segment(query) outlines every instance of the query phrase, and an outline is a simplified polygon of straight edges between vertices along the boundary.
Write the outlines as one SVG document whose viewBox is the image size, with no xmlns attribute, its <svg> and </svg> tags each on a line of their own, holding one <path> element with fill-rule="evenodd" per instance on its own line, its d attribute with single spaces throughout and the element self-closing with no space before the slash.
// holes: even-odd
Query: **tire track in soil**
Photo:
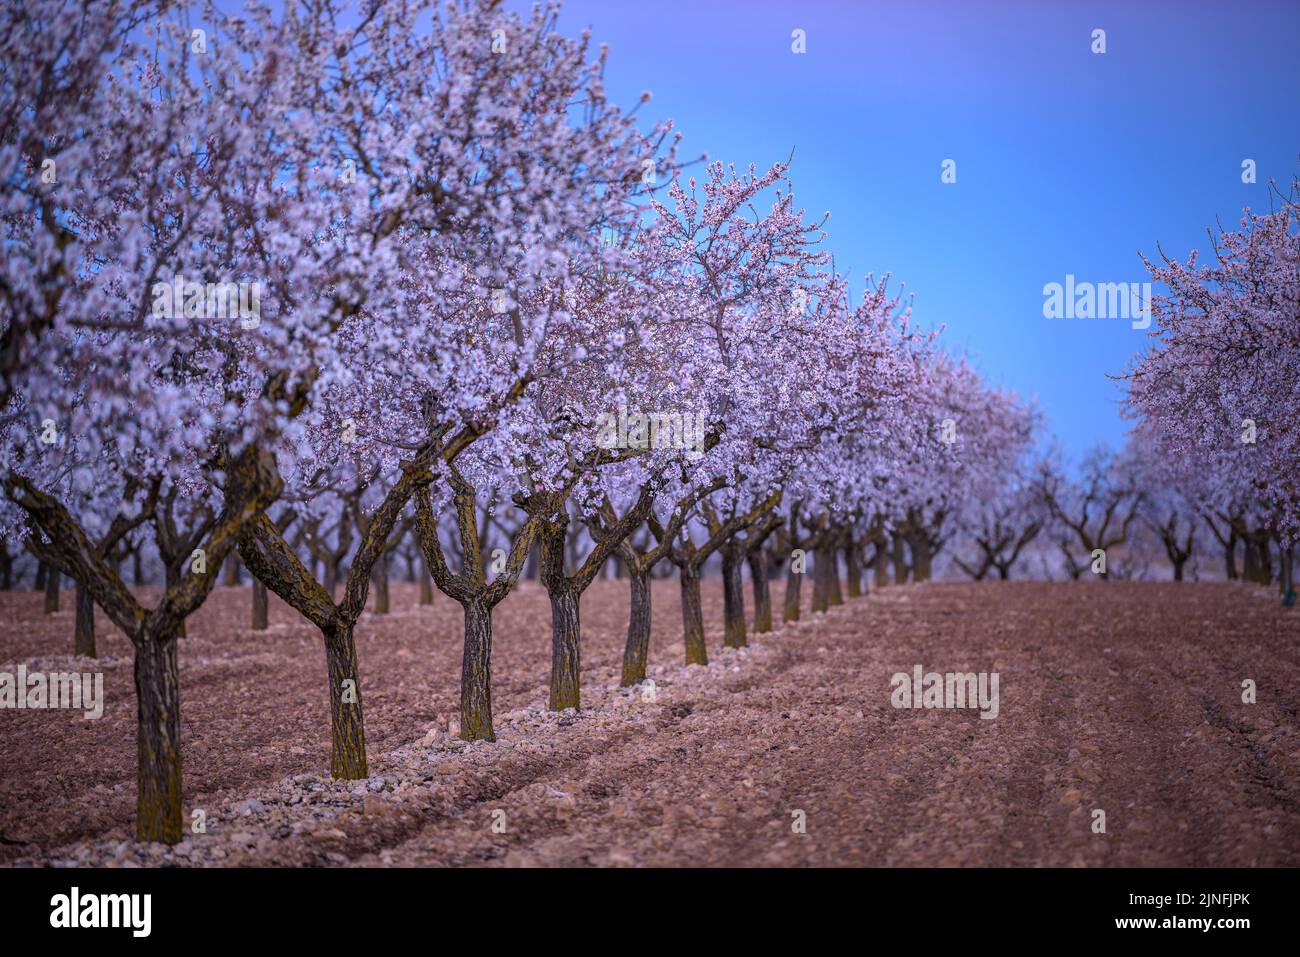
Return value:
<svg viewBox="0 0 1300 957">
<path fill-rule="evenodd" d="M 1072 744 L 1077 738 L 1075 691 L 1063 678 L 1064 661 L 1051 644 L 1030 639 L 1017 649 L 1023 657 L 1019 673 L 1025 678 L 1002 682 L 1004 716 L 997 721 L 1018 722 L 1021 714 L 1033 714 L 1022 729 L 1011 728 L 1017 755 L 1010 767 L 1002 792 L 1003 820 L 987 862 L 995 866 L 1022 866 L 1050 861 L 1056 864 L 1076 863 L 1060 853 L 1061 842 L 1051 839 L 1054 834 L 1068 835 L 1069 816 L 1063 810 L 1062 796 L 1070 790 L 1061 786 L 1062 774 L 1069 760 Z M 1043 625 L 1048 635 L 1064 632 L 1062 617 L 1054 607 L 1046 610 Z M 1031 694 L 1031 699 L 1021 702 L 1017 696 Z"/>
<path fill-rule="evenodd" d="M 1114 852 L 1107 862 L 1127 866 L 1203 866 L 1234 863 L 1269 863 L 1279 857 L 1261 847 L 1240 818 L 1260 803 L 1247 785 L 1252 777 L 1265 779 L 1267 794 L 1276 795 L 1284 788 L 1275 771 L 1265 763 L 1244 775 L 1241 761 L 1232 756 L 1237 743 L 1213 719 L 1238 683 L 1232 676 L 1242 674 L 1233 645 L 1220 641 L 1210 644 L 1194 638 L 1174 643 L 1162 640 L 1167 620 L 1152 620 L 1149 609 L 1117 604 L 1106 647 L 1090 649 L 1110 662 L 1108 672 L 1115 680 L 1088 693 L 1107 711 L 1107 720 L 1098 723 L 1095 737 L 1109 758 L 1101 763 L 1097 805 L 1107 810 L 1108 834 L 1102 842 Z M 1296 805 L 1288 796 L 1290 821 L 1259 822 L 1295 833 Z M 1188 616 L 1198 612 L 1194 602 Z"/>
<path fill-rule="evenodd" d="M 1168 649 L 1156 644 L 1152 647 L 1164 671 L 1177 679 L 1176 691 L 1181 692 L 1189 726 L 1207 728 L 1215 735 L 1188 733 L 1187 746 L 1197 752 L 1190 764 L 1200 770 L 1196 778 L 1217 781 L 1214 795 L 1201 794 L 1191 810 L 1213 834 L 1209 841 L 1202 833 L 1197 846 L 1208 847 L 1208 863 L 1215 863 L 1231 854 L 1250 853 L 1252 863 L 1268 865 L 1300 854 L 1300 837 L 1293 824 L 1300 814 L 1300 751 L 1287 756 L 1283 749 L 1265 744 L 1281 744 L 1289 736 L 1295 747 L 1297 685 L 1300 681 L 1300 669 L 1291 658 L 1255 644 L 1236 644 L 1198 632 L 1191 641 L 1200 663 L 1215 668 L 1211 674 L 1192 672 L 1184 661 L 1174 659 Z M 1223 831 L 1208 799 L 1229 790 L 1233 792 L 1233 805 L 1249 809 L 1258 824 L 1247 834 Z M 1241 678 L 1257 674 L 1257 703 L 1248 705 L 1241 701 Z M 1236 619 L 1226 626 L 1242 638 L 1253 638 Z M 1255 607 L 1266 621 L 1279 610 Z M 1273 645 L 1282 645 L 1280 632 L 1272 632 Z M 1243 664 L 1243 654 L 1251 657 L 1251 665 Z M 1266 660 L 1266 672 L 1257 669 Z"/>
</svg>

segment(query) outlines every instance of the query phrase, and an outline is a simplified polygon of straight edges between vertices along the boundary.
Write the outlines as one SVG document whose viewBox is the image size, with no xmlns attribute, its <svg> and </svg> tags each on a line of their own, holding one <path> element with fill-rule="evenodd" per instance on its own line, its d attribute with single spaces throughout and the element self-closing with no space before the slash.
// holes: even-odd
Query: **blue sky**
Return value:
<svg viewBox="0 0 1300 957">
<path fill-rule="evenodd" d="M 1074 457 L 1099 440 L 1120 445 L 1126 428 L 1118 413 L 1119 387 L 1105 376 L 1121 372 L 1148 340 L 1123 320 L 1050 320 L 1043 317 L 1043 286 L 1072 274 L 1081 282 L 1139 282 L 1149 280 L 1137 252 L 1155 256 L 1157 240 L 1171 256 L 1207 246 L 1204 229 L 1218 218 L 1235 224 L 1243 206 L 1267 207 L 1269 176 L 1287 184 L 1300 170 L 1300 3 L 1292 2 L 854 2 L 627 2 L 567 0 L 560 16 L 561 33 L 587 28 L 611 49 L 607 79 L 614 98 L 630 105 L 643 89 L 655 94 L 644 116 L 673 118 L 684 135 L 682 153 L 765 166 L 797 150 L 792 174 L 797 200 L 813 215 L 831 209 L 830 244 L 841 270 L 856 278 L 889 272 L 915 296 L 916 319 L 926 326 L 944 324 L 949 348 L 969 350 L 989 379 L 1037 398 L 1050 431 Z M 1258 184 L 1242 184 L 1241 163 L 1256 160 Z M 957 183 L 940 182 L 943 160 L 956 160 Z M 1106 53 L 1091 53 L 1093 29 L 1106 30 Z M 806 32 L 807 53 L 790 51 L 795 28 Z"/>
</svg>

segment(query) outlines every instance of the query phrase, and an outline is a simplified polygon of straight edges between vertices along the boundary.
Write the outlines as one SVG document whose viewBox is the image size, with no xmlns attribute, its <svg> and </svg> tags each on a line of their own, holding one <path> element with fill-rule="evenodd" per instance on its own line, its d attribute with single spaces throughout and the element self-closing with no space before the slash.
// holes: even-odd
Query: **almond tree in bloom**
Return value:
<svg viewBox="0 0 1300 957">
<path fill-rule="evenodd" d="M 359 778 L 367 773 L 353 628 L 365 605 L 372 574 L 382 574 L 390 536 L 410 498 L 417 495 L 417 530 L 431 575 L 467 611 L 462 737 L 490 737 L 490 613 L 515 580 L 480 581 L 475 543 L 465 553 L 464 580 L 456 582 L 441 558 L 426 489 L 431 482 L 447 483 L 438 499 L 475 531 L 473 467 L 457 468 L 456 461 L 476 441 L 494 444 L 478 458 L 491 460 L 501 447 L 540 430 L 518 424 L 533 413 L 539 383 L 567 371 L 543 346 L 563 324 L 583 321 L 564 302 L 563 290 L 609 267 L 600 231 L 624 226 L 634 212 L 631 200 L 673 157 L 660 152 L 669 128 L 639 134 L 632 117 L 606 101 L 601 82 L 605 58 L 589 59 L 587 36 L 574 41 L 554 33 L 554 9 L 538 7 L 526 20 L 485 3 L 438 11 L 429 42 L 404 27 L 410 11 L 398 6 L 365 26 L 366 45 L 345 62 L 353 81 L 335 85 L 316 98 L 336 103 L 343 162 L 379 207 L 414 187 L 417 202 L 395 206 L 393 294 L 401 305 L 392 311 L 361 310 L 340 332 L 342 363 L 321 387 L 321 400 L 304 417 L 306 443 L 296 449 L 304 499 L 338 484 L 333 462 L 347 461 L 358 539 L 338 605 L 263 517 L 245 539 L 245 559 L 258 576 L 322 630 L 330 671 L 334 775 Z M 353 118 L 375 103 L 386 104 L 373 130 L 357 130 Z M 531 541 L 531 527 L 515 545 L 522 556 Z M 572 336 L 596 344 L 582 328 Z"/>
<path fill-rule="evenodd" d="M 1152 347 L 1127 374 L 1128 405 L 1168 452 L 1196 470 L 1225 465 L 1246 478 L 1265 511 L 1265 527 L 1281 546 L 1284 601 L 1294 603 L 1293 552 L 1300 529 L 1300 486 L 1295 463 L 1300 460 L 1300 389 L 1300 242 L 1300 182 L 1296 180 L 1271 213 L 1244 212 L 1237 228 L 1210 232 L 1213 260 L 1204 264 L 1195 250 L 1184 263 L 1162 257 L 1162 264 L 1146 263 L 1154 279 L 1169 289 L 1153 302 Z"/>
<path fill-rule="evenodd" d="M 1102 581 L 1112 580 L 1109 565 L 1115 556 L 1106 554 L 1126 543 L 1143 504 L 1144 493 L 1131 469 L 1127 468 L 1108 447 L 1098 445 L 1083 457 L 1077 479 L 1071 479 L 1062 464 L 1050 457 L 1040 461 L 1034 479 L 1034 492 L 1052 520 L 1056 533 L 1056 543 L 1070 578 L 1077 581 L 1092 569 Z"/>
<path fill-rule="evenodd" d="M 1139 428 L 1134 431 L 1120 457 L 1120 467 L 1129 472 L 1135 485 L 1144 490 L 1138 519 L 1159 541 L 1171 566 L 1173 581 L 1183 581 L 1187 564 L 1196 550 L 1197 542 L 1204 534 L 1200 509 L 1189 484 L 1182 481 L 1182 469 L 1176 459 L 1172 458 Z"/>
<path fill-rule="evenodd" d="M 301 98 L 317 59 L 304 47 L 310 33 L 292 20 L 213 21 L 202 45 L 170 23 L 145 23 L 139 29 L 158 54 L 148 57 L 119 37 L 136 25 L 119 17 L 83 18 L 52 3 L 4 42 L 33 45 L 58 65 L 65 44 L 116 49 L 96 83 L 50 105 L 22 102 L 33 91 L 6 83 L 3 109 L 23 113 L 24 123 L 5 143 L 5 247 L 22 251 L 4 263 L 6 362 L 3 462 L 10 521 L 22 524 L 86 590 L 135 644 L 139 753 L 138 836 L 145 840 L 179 841 L 182 821 L 176 643 L 184 621 L 205 599 L 241 531 L 280 491 L 274 452 L 307 402 L 333 326 L 353 302 L 368 263 L 327 232 L 338 211 L 302 127 Z M 150 488 L 187 501 L 182 515 L 216 514 L 191 557 L 188 574 L 168 584 L 159 605 L 148 610 L 126 589 L 61 480 L 69 469 L 92 470 L 79 484 Z M 137 519 L 140 501 L 126 498 L 109 525 Z M 30 49 L 6 51 L 5 62 L 30 61 Z M 59 173 L 48 182 L 40 173 L 47 156 Z M 56 35 L 34 39 L 28 31 L 44 26 Z M 123 152 L 143 143 L 148 159 Z M 238 299 L 255 282 L 260 295 Z M 91 41 L 80 31 L 107 33 Z"/>
<path fill-rule="evenodd" d="M 1045 511 L 1031 484 L 1032 468 L 1017 469 L 1007 475 L 1005 483 L 990 496 L 968 508 L 963 530 L 963 540 L 975 553 L 969 560 L 954 556 L 954 564 L 974 580 L 984 580 L 995 570 L 999 580 L 1009 580 L 1013 569 L 1026 549 L 1039 537 L 1047 522 Z"/>
<path fill-rule="evenodd" d="M 782 538 L 792 556 L 796 547 L 801 554 L 789 560 L 783 614 L 784 621 L 800 619 L 802 580 L 810 552 L 813 557 L 812 611 L 822 611 L 843 600 L 838 577 L 839 553 L 845 553 L 850 597 L 862 593 L 858 556 L 870 529 L 878 528 L 900 492 L 890 481 L 909 452 L 908 436 L 919 427 L 925 402 L 923 369 L 933 337 L 910 330 L 910 308 L 903 308 L 901 297 L 888 294 L 888 277 L 876 284 L 869 275 L 864 299 L 849 315 L 848 326 L 840 332 L 854 349 L 839 357 L 842 391 L 833 427 L 823 435 L 815 448 L 805 453 L 785 484 L 782 514 L 787 516 Z"/>
<path fill-rule="evenodd" d="M 77 17 L 62 4 L 47 4 L 13 23 L 6 62 L 32 62 L 30 46 L 49 58 L 46 73 L 58 76 L 68 48 L 89 49 L 97 83 L 68 82 L 64 96 L 30 102 L 40 91 L 6 73 L 3 111 L 22 120 L 3 142 L 6 247 L 21 253 L 4 260 L 4 481 L 14 523 L 25 524 L 135 642 L 140 726 L 139 836 L 178 841 L 182 816 L 175 641 L 186 616 L 206 598 L 221 564 L 238 542 L 265 577 L 303 584 L 265 511 L 282 489 L 277 459 L 293 464 L 294 481 L 322 482 L 305 453 L 322 431 L 342 431 L 331 410 L 347 405 L 353 367 L 371 370 L 409 358 L 401 350 L 429 330 L 412 302 L 537 279 L 567 269 L 574 249 L 643 170 L 647 147 L 626 116 L 604 104 L 598 64 L 586 62 L 585 44 L 549 34 L 551 11 L 520 22 L 477 2 L 432 13 L 434 42 L 409 30 L 427 3 L 371 4 L 355 26 L 335 3 L 288 8 L 279 19 L 259 7 L 236 19 L 203 9 L 201 35 L 122 7 L 113 18 Z M 422 341 L 420 376 L 431 366 L 441 377 L 378 407 L 398 417 L 422 402 L 421 433 L 403 461 L 379 463 L 398 479 L 353 560 L 343 616 L 318 615 L 343 637 L 331 649 L 331 696 L 357 692 L 349 621 L 365 605 L 366 567 L 386 544 L 387 528 L 434 458 L 451 457 L 484 431 L 478 416 L 496 399 L 523 394 L 538 331 L 509 323 L 512 355 L 493 365 L 479 353 L 450 374 L 443 337 Z M 60 483 L 74 463 L 50 452 L 74 436 L 78 467 L 95 469 L 97 483 L 151 487 L 206 529 L 182 579 L 170 583 L 157 609 L 143 609 L 95 547 Z M 466 268 L 430 278 L 420 270 L 431 246 L 456 252 Z M 364 765 L 358 696 L 356 704 L 349 773 Z M 380 435 L 409 435 L 410 416 Z M 138 28 L 153 56 L 126 39 Z M 47 155 L 55 160 L 56 178 L 41 178 Z M 143 162 L 129 143 L 152 151 Z"/>
<path fill-rule="evenodd" d="M 966 520 L 968 511 L 1006 485 L 1032 443 L 1038 415 L 1014 393 L 988 387 L 966 362 L 935 351 L 924 364 L 913 430 L 904 436 L 906 451 L 889 471 L 898 488 L 886 516 L 894 529 L 896 578 L 904 560 L 902 545 L 910 552 L 910 573 L 917 582 L 930 578 L 934 559 Z"/>
<path fill-rule="evenodd" d="M 838 279 L 825 271 L 829 257 L 817 247 L 825 236 L 821 222 L 809 223 L 794 202 L 786 164 L 776 164 L 760 176 L 752 167 L 743 175 L 714 162 L 703 182 L 674 180 L 666 203 L 657 203 L 643 242 L 653 259 L 664 264 L 662 280 L 675 289 L 674 336 L 685 359 L 677 375 L 694 389 L 716 439 L 686 480 L 660 502 L 656 547 L 679 568 L 687 664 L 707 664 L 699 586 L 702 566 L 714 552 L 727 547 L 728 643 L 743 644 L 743 616 L 737 584 L 741 562 L 735 536 L 761 521 L 780 502 L 782 486 L 802 458 L 834 424 L 841 400 L 857 391 L 856 375 L 869 373 L 869 366 L 856 367 L 851 356 L 860 343 Z M 677 508 L 716 484 L 696 508 L 697 521 L 681 524 L 677 535 L 669 536 Z"/>
</svg>

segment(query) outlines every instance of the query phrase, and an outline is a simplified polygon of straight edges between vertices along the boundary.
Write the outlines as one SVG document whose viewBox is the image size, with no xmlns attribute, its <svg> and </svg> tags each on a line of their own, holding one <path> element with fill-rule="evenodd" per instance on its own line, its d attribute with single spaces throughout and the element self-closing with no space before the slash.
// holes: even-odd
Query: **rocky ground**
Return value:
<svg viewBox="0 0 1300 957">
<path fill-rule="evenodd" d="M 71 594 L 58 615 L 45 616 L 34 592 L 0 594 L 0 670 L 103 670 L 107 703 L 102 720 L 62 711 L 0 711 L 0 864 L 108 865 L 993 865 L 997 866 L 1300 865 L 1300 612 L 1283 610 L 1268 590 L 1225 584 L 940 583 L 890 588 L 753 640 L 748 650 L 720 649 L 720 588 L 705 583 L 712 664 L 683 668 L 676 582 L 655 585 L 654 690 L 616 688 L 627 602 L 624 583 L 596 582 L 584 600 L 583 711 L 548 714 L 549 618 L 544 592 L 526 583 L 497 610 L 494 668 L 497 743 L 467 745 L 446 733 L 456 711 L 460 645 L 459 607 L 440 595 L 433 607 L 418 607 L 414 586 L 394 586 L 393 614 L 365 616 L 357 631 L 372 777 L 364 782 L 330 782 L 324 657 L 314 631 L 273 598 L 270 631 L 250 632 L 247 589 L 218 589 L 192 622 L 181 650 L 186 813 L 203 809 L 207 828 L 173 848 L 131 842 L 135 784 L 134 705 L 129 644 L 100 617 L 100 661 L 70 658 Z M 999 672 L 1000 716 L 984 721 L 975 710 L 911 710 L 892 707 L 890 676 L 917 666 L 940 672 Z M 1242 680 L 1256 682 L 1258 703 L 1242 703 Z M 1096 809 L 1105 811 L 1105 834 L 1093 830 Z"/>
</svg>

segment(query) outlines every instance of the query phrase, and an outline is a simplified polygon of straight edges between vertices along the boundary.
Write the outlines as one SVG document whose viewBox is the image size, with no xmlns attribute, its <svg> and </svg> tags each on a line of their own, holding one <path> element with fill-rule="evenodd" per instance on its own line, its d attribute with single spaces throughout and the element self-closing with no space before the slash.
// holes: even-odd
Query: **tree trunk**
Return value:
<svg viewBox="0 0 1300 957">
<path fill-rule="evenodd" d="M 1225 559 L 1225 570 L 1228 581 L 1236 581 L 1239 577 L 1235 559 L 1236 555 L 1236 536 L 1233 535 L 1224 547 Z"/>
<path fill-rule="evenodd" d="M 464 644 L 462 666 L 460 712 L 461 725 L 460 736 L 465 741 L 483 740 L 494 741 L 491 694 L 492 609 L 482 602 L 471 601 L 463 606 L 464 618 Z"/>
<path fill-rule="evenodd" d="M 749 551 L 746 557 L 750 569 L 754 602 L 754 630 L 756 634 L 768 633 L 772 631 L 772 611 L 769 580 L 769 559 L 767 549 L 761 546 Z"/>
<path fill-rule="evenodd" d="M 562 585 L 548 589 L 552 614 L 552 666 L 549 707 L 553 711 L 561 711 L 570 708 L 578 709 L 580 705 L 581 638 L 579 609 L 580 593 L 572 584 L 566 582 Z"/>
<path fill-rule="evenodd" d="M 268 628 L 269 597 L 267 588 L 261 581 L 254 578 L 252 585 L 252 595 L 251 626 L 253 631 L 262 631 Z"/>
<path fill-rule="evenodd" d="M 874 586 L 878 589 L 886 587 L 890 584 L 889 577 L 887 549 L 885 540 L 881 538 L 876 541 L 873 546 L 875 551 L 873 557 Z"/>
<path fill-rule="evenodd" d="M 372 580 L 374 588 L 374 613 L 378 615 L 388 614 L 390 610 L 389 575 L 389 563 L 387 555 L 382 555 L 374 564 L 372 572 Z"/>
<path fill-rule="evenodd" d="M 363 779 L 368 776 L 365 745 L 364 724 L 355 645 L 352 626 L 340 623 L 331 626 L 323 631 L 329 681 L 332 745 L 330 767 L 334 779 L 348 780 Z"/>
<path fill-rule="evenodd" d="M 224 585 L 227 587 L 237 587 L 240 583 L 240 578 L 238 558 L 237 553 L 233 551 L 227 558 L 224 569 Z"/>
<path fill-rule="evenodd" d="M 38 561 L 37 566 L 33 590 L 38 591 L 43 590 L 46 586 L 48 571 L 48 567 L 44 561 Z"/>
<path fill-rule="evenodd" d="M 136 831 L 137 841 L 177 844 L 182 837 L 182 766 L 180 740 L 180 705 L 176 637 L 146 634 L 140 635 L 136 643 L 134 670 L 137 704 L 138 782 Z"/>
<path fill-rule="evenodd" d="M 912 537 L 910 541 L 913 562 L 912 575 L 912 580 L 916 582 L 924 582 L 930 580 L 932 563 L 932 554 L 930 541 L 925 534 L 921 533 Z"/>
<path fill-rule="evenodd" d="M 132 551 L 132 578 L 135 585 L 139 586 L 144 584 L 144 578 L 142 554 L 142 549 L 139 546 Z"/>
<path fill-rule="evenodd" d="M 1260 554 L 1258 546 L 1252 537 L 1246 536 L 1243 540 L 1244 563 L 1243 576 L 1246 581 L 1260 583 L 1261 579 L 1261 571 Z"/>
<path fill-rule="evenodd" d="M 60 569 L 49 565 L 45 582 L 44 605 L 44 614 L 51 614 L 59 611 Z"/>
<path fill-rule="evenodd" d="M 1282 597 L 1282 604 L 1286 607 L 1293 607 L 1296 603 L 1297 597 L 1294 579 L 1294 545 L 1284 549 L 1280 548 L 1280 577 Z"/>
<path fill-rule="evenodd" d="M 708 659 L 704 633 L 700 584 L 699 569 L 688 565 L 680 568 L 681 599 L 684 631 L 685 659 L 687 665 L 693 664 L 708 665 Z"/>
<path fill-rule="evenodd" d="M 75 585 L 74 655 L 92 658 L 97 657 L 94 621 L 94 601 L 89 591 L 79 579 Z"/>
<path fill-rule="evenodd" d="M 895 534 L 892 538 L 892 562 L 894 570 L 894 584 L 905 584 L 908 579 L 909 569 L 906 561 L 905 542 L 901 535 Z"/>
<path fill-rule="evenodd" d="M 631 593 L 628 629 L 620 685 L 625 688 L 645 681 L 651 630 L 652 593 L 648 571 L 637 574 L 628 568 Z"/>
<path fill-rule="evenodd" d="M 814 553 L 812 610 L 814 614 L 827 612 L 829 605 L 829 586 L 830 570 L 826 558 L 826 552 L 824 548 L 818 547 Z"/>
<path fill-rule="evenodd" d="M 169 565 L 164 561 L 164 584 L 165 588 L 170 589 L 179 584 L 182 574 L 181 569 L 184 563 L 183 560 L 175 565 Z M 185 622 L 181 622 L 178 631 L 177 638 L 183 638 L 188 637 Z"/>
<path fill-rule="evenodd" d="M 795 562 L 792 557 L 787 563 L 786 583 L 783 606 L 783 620 L 787 622 L 798 621 L 800 617 L 802 572 L 795 572 Z"/>
<path fill-rule="evenodd" d="M 1173 580 L 1176 582 L 1182 582 L 1184 579 L 1184 567 L 1186 560 L 1177 560 L 1173 562 Z"/>
<path fill-rule="evenodd" d="M 1260 583 L 1268 586 L 1272 581 L 1272 555 L 1268 532 L 1260 533 L 1258 546 Z"/>
<path fill-rule="evenodd" d="M 838 553 L 834 547 L 828 547 L 824 552 L 827 574 L 826 585 L 827 605 L 832 606 L 839 605 L 844 603 L 838 572 Z"/>
<path fill-rule="evenodd" d="M 742 570 L 743 565 L 737 547 L 730 543 L 723 547 L 721 556 L 724 593 L 724 646 L 738 648 L 745 647 L 747 643 L 747 632 L 744 608 Z"/>
<path fill-rule="evenodd" d="M 851 535 L 844 548 L 847 580 L 847 594 L 849 598 L 857 598 L 863 595 L 862 583 L 863 574 L 860 558 L 860 546 Z"/>
<path fill-rule="evenodd" d="M 419 582 L 420 586 L 419 599 L 419 605 L 424 606 L 434 605 L 434 597 L 432 580 L 427 565 L 426 560 L 421 552 L 419 563 L 420 575 Z"/>
</svg>

